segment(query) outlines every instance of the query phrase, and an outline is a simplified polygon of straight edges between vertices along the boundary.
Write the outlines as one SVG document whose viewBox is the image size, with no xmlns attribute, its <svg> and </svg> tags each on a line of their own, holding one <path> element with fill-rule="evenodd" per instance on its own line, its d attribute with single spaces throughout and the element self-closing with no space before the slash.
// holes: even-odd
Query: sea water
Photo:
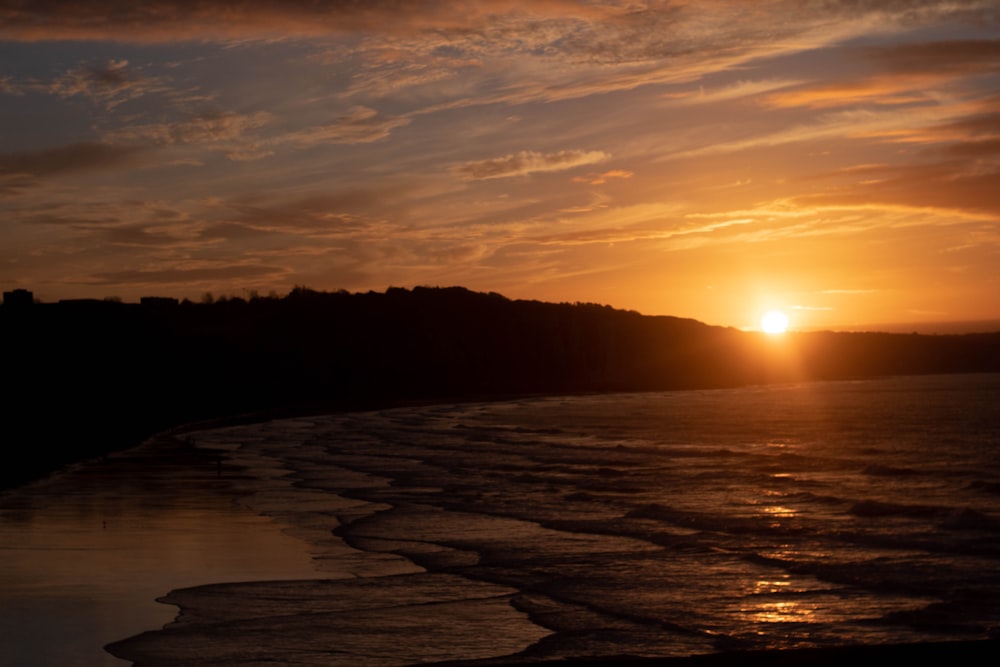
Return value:
<svg viewBox="0 0 1000 667">
<path fill-rule="evenodd" d="M 744 648 L 781 648 L 996 637 L 1000 622 L 1000 374 L 913 377 L 714 390 L 535 398 L 501 402 L 426 406 L 273 421 L 197 432 L 191 438 L 266 483 L 247 485 L 239 503 L 283 526 L 286 533 L 307 545 L 317 569 L 335 573 L 297 581 L 255 581 L 201 586 L 172 592 L 162 600 L 183 610 L 175 623 L 110 646 L 116 656 L 158 664 L 402 665 L 428 661 L 516 656 L 544 659 L 598 655 L 677 656 Z"/>
</svg>

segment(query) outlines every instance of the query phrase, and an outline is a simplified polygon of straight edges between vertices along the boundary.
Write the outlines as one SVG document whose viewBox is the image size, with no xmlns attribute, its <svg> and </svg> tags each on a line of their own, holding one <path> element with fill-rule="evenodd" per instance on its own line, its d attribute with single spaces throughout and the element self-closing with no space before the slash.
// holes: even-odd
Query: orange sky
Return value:
<svg viewBox="0 0 1000 667">
<path fill-rule="evenodd" d="M 556 0 L 309 2 L 302 0 L 100 2 L 96 1 L 0 2 L 0 288 L 29 288 L 40 298 L 178 296 L 285 292 L 296 284 L 324 290 L 384 290 L 387 286 L 458 285 L 517 298 L 591 302 L 739 327 L 754 326 L 766 309 L 782 308 L 798 328 L 1000 318 L 1000 9 L 994 1 L 816 3 L 804 1 L 596 2 Z"/>
</svg>

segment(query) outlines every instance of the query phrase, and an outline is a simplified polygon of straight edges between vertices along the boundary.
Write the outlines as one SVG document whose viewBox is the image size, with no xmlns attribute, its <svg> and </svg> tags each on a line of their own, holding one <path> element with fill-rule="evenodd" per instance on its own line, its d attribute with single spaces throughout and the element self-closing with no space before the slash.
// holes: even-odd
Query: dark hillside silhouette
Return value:
<svg viewBox="0 0 1000 667">
<path fill-rule="evenodd" d="M 405 401 L 482 399 L 527 394 L 727 387 L 753 383 L 851 378 L 893 374 L 1000 371 L 1000 334 L 930 336 L 874 333 L 796 333 L 773 337 L 672 317 L 653 317 L 593 304 L 559 304 L 524 301 L 455 288 L 391 288 L 384 293 L 319 292 L 299 287 L 283 298 L 226 299 L 200 304 L 161 298 L 144 299 L 141 304 L 82 301 L 0 307 L 0 339 L 4 352 L 4 385 L 12 397 L 4 407 L 2 486 L 14 484 L 73 460 L 96 456 L 133 444 L 152 432 L 190 421 L 275 410 L 322 410 L 374 407 Z"/>
</svg>

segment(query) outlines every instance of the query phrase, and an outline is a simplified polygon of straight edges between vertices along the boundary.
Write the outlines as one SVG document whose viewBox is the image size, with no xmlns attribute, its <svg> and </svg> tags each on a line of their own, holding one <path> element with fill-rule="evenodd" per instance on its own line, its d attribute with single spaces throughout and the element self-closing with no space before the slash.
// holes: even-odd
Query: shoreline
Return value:
<svg viewBox="0 0 1000 667">
<path fill-rule="evenodd" d="M 590 392 L 542 393 L 514 393 L 418 398 L 339 400 L 304 402 L 212 416 L 205 416 L 179 420 L 171 424 L 153 423 L 143 426 L 130 425 L 127 433 L 119 433 L 112 423 L 111 436 L 104 439 L 110 445 L 98 451 L 87 451 L 81 456 L 69 456 L 50 460 L 42 467 L 35 466 L 19 471 L 9 466 L 0 477 L 0 495 L 42 480 L 74 466 L 106 461 L 140 447 L 149 441 L 161 438 L 174 438 L 183 443 L 185 434 L 198 431 L 267 422 L 273 420 L 324 415 L 359 413 L 407 407 L 493 402 L 550 396 L 599 394 L 604 392 Z"/>
<path fill-rule="evenodd" d="M 233 465 L 219 473 L 216 454 L 169 434 L 160 434 L 113 456 L 71 464 L 44 478 L 1 492 L 0 521 L 0 576 L 4 613 L 0 615 L 0 635 L 19 638 L 0 650 L 0 666 L 59 664 L 69 667 L 127 665 L 104 648 L 109 642 L 176 622 L 181 610 L 160 600 L 167 591 L 212 582 L 269 578 L 321 577 L 304 543 L 285 533 L 277 522 L 233 501 L 245 493 L 248 481 L 245 472 Z"/>
<path fill-rule="evenodd" d="M 913 660 L 936 656 L 940 659 L 961 660 L 963 664 L 995 664 L 1000 654 L 998 638 L 978 640 L 857 645 L 801 649 L 728 651 L 667 658 L 620 655 L 597 656 L 545 661 L 533 660 L 514 654 L 498 658 L 427 663 L 444 667 L 461 665 L 491 667 L 526 665 L 542 667 L 611 665 L 630 664 L 645 666 L 683 667 L 687 666 L 724 667 L 739 665 L 772 665 L 788 667 L 843 664 L 852 660 Z M 328 407 L 303 406 L 235 415 L 194 422 L 163 431 L 152 438 L 162 438 L 174 448 L 174 455 L 188 454 L 199 458 L 210 478 L 214 476 L 217 452 L 185 439 L 184 434 L 235 425 L 263 423 L 270 420 L 326 414 L 377 411 L 395 408 L 458 403 L 492 402 L 505 399 L 495 397 L 491 399 L 469 399 L 462 401 L 405 401 L 390 405 L 367 406 L 357 409 L 342 408 L 332 411 Z M 212 586 L 219 582 L 209 582 L 198 586 Z M 136 448 L 121 451 L 122 455 Z"/>
<path fill-rule="evenodd" d="M 527 665 L 540 667 L 613 665 L 628 664 L 652 667 L 683 667 L 687 666 L 726 667 L 741 665 L 784 665 L 789 667 L 823 665 L 840 665 L 853 660 L 914 660 L 932 655 L 939 656 L 943 659 L 961 660 L 963 664 L 978 665 L 992 665 L 1000 655 L 997 639 L 991 635 L 991 639 L 933 641 L 813 647 L 798 649 L 752 649 L 703 653 L 668 658 L 632 655 L 600 655 L 555 659 L 539 659 L 540 653 L 532 653 L 530 649 L 498 657 L 418 663 L 451 667 L 510 667 Z M 262 415 L 243 415 L 241 423 L 258 422 Z M 408 405 L 432 405 L 438 402 L 419 402 Z M 552 629 L 533 621 L 539 627 L 546 630 Z"/>
<path fill-rule="evenodd" d="M 613 667 L 624 665 L 631 667 L 840 667 L 856 662 L 860 664 L 946 664 L 950 661 L 955 664 L 991 667 L 1000 661 L 1000 639 L 927 642 L 889 644 L 855 645 L 815 648 L 733 651 L 677 657 L 654 658 L 630 655 L 602 656 L 543 661 L 524 661 L 507 659 L 421 663 L 420 667 Z"/>
<path fill-rule="evenodd" d="M 839 378 L 822 378 L 764 382 L 706 387 L 630 388 L 554 391 L 510 392 L 492 392 L 438 395 L 423 397 L 392 397 L 349 400 L 341 398 L 292 403 L 210 416 L 193 416 L 167 420 L 158 419 L 142 426 L 131 422 L 128 429 L 113 427 L 105 441 L 110 445 L 97 451 L 79 452 L 21 470 L 8 466 L 0 475 L 0 494 L 43 479 L 72 465 L 105 459 L 140 446 L 149 439 L 172 436 L 180 438 L 187 432 L 263 422 L 277 419 L 386 410 L 396 408 L 475 403 L 490 403 L 524 399 L 643 393 L 731 390 L 755 386 L 779 386 L 783 384 L 841 382 L 907 377 L 1000 374 L 1000 370 L 987 370 L 919 373 L 901 373 Z"/>
</svg>

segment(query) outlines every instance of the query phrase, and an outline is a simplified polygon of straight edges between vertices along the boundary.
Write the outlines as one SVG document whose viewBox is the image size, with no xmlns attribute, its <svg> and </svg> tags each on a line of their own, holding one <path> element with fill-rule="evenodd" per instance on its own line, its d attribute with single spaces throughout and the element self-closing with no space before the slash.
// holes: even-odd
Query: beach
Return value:
<svg viewBox="0 0 1000 667">
<path fill-rule="evenodd" d="M 117 498 L 120 516 L 131 502 L 152 517 L 164 504 L 223 517 L 227 530 L 211 527 L 184 539 L 204 550 L 229 549 L 232 560 L 216 570 L 193 560 L 134 596 L 160 600 L 167 617 L 107 638 L 109 653 L 139 665 L 211 665 L 609 664 L 612 655 L 650 664 L 839 664 L 863 649 L 879 656 L 947 655 L 966 664 L 992 664 L 996 655 L 998 528 L 997 415 L 989 410 L 1000 384 L 996 375 L 969 379 L 947 377 L 703 392 L 556 397 L 300 417 L 194 430 L 76 470 L 4 497 L 5 527 L 20 497 L 26 517 L 58 496 L 95 508 L 94 494 Z M 156 452 L 158 464 L 140 463 L 139 473 L 110 473 L 138 452 Z"/>
<path fill-rule="evenodd" d="M 15 667 L 27 665 L 116 666 L 128 664 L 103 650 L 104 644 L 173 622 L 178 610 L 156 600 L 174 588 L 211 582 L 318 576 L 307 544 L 284 533 L 277 523 L 238 505 L 249 478 L 235 468 L 226 468 L 219 474 L 217 453 L 194 448 L 183 439 L 165 433 L 133 449 L 69 467 L 42 480 L 0 493 L 0 631 L 0 666 Z"/>
</svg>

